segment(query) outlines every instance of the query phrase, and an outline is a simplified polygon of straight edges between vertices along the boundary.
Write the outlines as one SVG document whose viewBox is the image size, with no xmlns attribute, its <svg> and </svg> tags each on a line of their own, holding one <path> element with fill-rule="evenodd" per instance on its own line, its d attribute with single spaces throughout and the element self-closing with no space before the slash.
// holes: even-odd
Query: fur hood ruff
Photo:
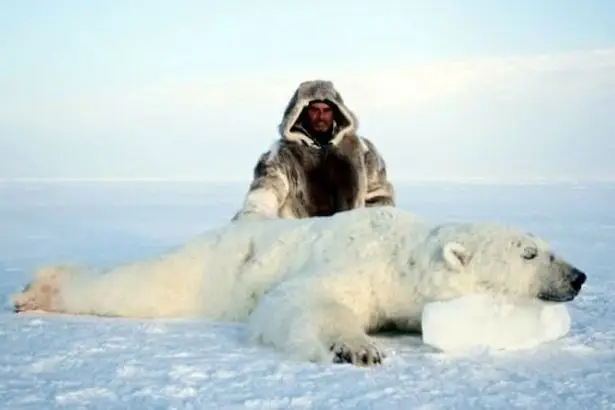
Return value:
<svg viewBox="0 0 615 410">
<path fill-rule="evenodd" d="M 300 120 L 304 109 L 314 100 L 320 100 L 332 104 L 336 107 L 336 114 L 333 138 L 330 143 L 336 147 L 347 136 L 356 135 L 358 124 L 358 120 L 356 116 L 345 104 L 341 95 L 335 88 L 331 81 L 317 80 L 303 81 L 295 91 L 287 105 L 281 122 L 278 128 L 282 138 L 289 141 L 295 141 L 302 142 L 314 148 L 320 148 L 315 142 L 301 130 Z M 367 144 L 360 138 L 359 139 L 364 153 L 369 150 Z"/>
</svg>

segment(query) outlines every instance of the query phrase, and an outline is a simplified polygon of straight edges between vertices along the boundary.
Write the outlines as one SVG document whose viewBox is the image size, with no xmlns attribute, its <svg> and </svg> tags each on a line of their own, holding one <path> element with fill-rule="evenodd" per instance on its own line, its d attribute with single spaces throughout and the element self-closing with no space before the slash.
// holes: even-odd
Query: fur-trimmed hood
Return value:
<svg viewBox="0 0 615 410">
<path fill-rule="evenodd" d="M 324 101 L 335 106 L 336 111 L 333 135 L 331 142 L 332 145 L 336 146 L 347 136 L 356 134 L 358 126 L 358 120 L 356 116 L 345 104 L 341 95 L 335 88 L 331 81 L 321 80 L 311 80 L 300 83 L 292 96 L 285 109 L 281 123 L 279 125 L 279 132 L 283 139 L 291 141 L 300 141 L 318 149 L 318 145 L 307 135 L 300 123 L 303 111 L 312 101 L 317 100 Z M 369 149 L 366 144 L 359 138 L 365 152 Z"/>
</svg>

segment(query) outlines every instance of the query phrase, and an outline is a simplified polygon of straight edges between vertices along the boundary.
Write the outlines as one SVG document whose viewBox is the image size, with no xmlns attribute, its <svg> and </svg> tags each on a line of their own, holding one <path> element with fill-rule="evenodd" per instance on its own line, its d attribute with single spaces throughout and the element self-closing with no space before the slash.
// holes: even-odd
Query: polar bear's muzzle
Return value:
<svg viewBox="0 0 615 410">
<path fill-rule="evenodd" d="M 580 291 L 587 278 L 586 274 L 580 270 L 576 268 L 572 268 L 571 275 L 573 279 L 571 281 L 571 285 L 573 289 L 577 295 Z"/>
<path fill-rule="evenodd" d="M 547 287 L 539 292 L 538 298 L 545 301 L 558 302 L 565 302 L 572 301 L 580 292 L 584 283 L 586 282 L 587 278 L 586 274 L 584 272 L 573 266 L 566 264 L 557 268 L 557 276 L 560 276 L 559 280 L 551 281 Z"/>
</svg>

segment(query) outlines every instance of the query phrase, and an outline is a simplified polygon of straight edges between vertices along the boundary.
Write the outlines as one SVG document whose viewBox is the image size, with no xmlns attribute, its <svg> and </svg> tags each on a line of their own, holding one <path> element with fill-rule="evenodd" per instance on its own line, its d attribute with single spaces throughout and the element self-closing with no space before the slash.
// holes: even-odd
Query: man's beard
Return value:
<svg viewBox="0 0 615 410">
<path fill-rule="evenodd" d="M 323 121 L 317 121 L 314 127 L 314 132 L 319 133 L 330 132 L 332 126 L 327 127 L 327 122 Z"/>
</svg>

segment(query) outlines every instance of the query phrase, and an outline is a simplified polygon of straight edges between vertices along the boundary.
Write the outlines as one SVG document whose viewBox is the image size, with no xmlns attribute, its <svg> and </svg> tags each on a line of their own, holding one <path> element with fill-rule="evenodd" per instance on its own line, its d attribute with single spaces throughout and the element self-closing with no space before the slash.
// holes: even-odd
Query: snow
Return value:
<svg viewBox="0 0 615 410">
<path fill-rule="evenodd" d="M 615 183 L 510 185 L 425 183 L 398 185 L 399 206 L 429 218 L 494 220 L 518 225 L 546 237 L 558 251 L 588 273 L 588 281 L 578 299 L 566 305 L 572 322 L 568 333 L 559 339 L 521 350 L 472 351 L 462 355 L 439 350 L 423 343 L 418 335 L 378 335 L 378 340 L 390 354 L 381 367 L 365 369 L 344 365 L 324 365 L 294 362 L 268 349 L 247 344 L 246 325 L 192 320 L 135 320 L 35 313 L 15 316 L 7 303 L 0 313 L 0 401 L 5 409 L 82 408 L 94 409 L 298 408 L 467 409 L 500 408 L 541 409 L 615 408 L 615 306 L 610 302 L 615 295 L 615 276 L 612 272 L 612 256 L 615 252 Z M 230 219 L 243 199 L 247 183 L 216 185 L 191 182 L 88 183 L 84 182 L 44 183 L 0 183 L 0 296 L 5 300 L 26 282 L 35 266 L 67 260 L 104 266 L 152 255 Z"/>
<path fill-rule="evenodd" d="M 472 294 L 447 301 L 433 302 L 426 305 L 422 315 L 422 342 L 445 352 L 460 352 L 480 349 L 495 350 L 511 350 L 532 348 L 542 343 L 553 341 L 566 335 L 571 328 L 571 318 L 566 305 L 537 301 L 508 301 L 486 294 Z"/>
</svg>

